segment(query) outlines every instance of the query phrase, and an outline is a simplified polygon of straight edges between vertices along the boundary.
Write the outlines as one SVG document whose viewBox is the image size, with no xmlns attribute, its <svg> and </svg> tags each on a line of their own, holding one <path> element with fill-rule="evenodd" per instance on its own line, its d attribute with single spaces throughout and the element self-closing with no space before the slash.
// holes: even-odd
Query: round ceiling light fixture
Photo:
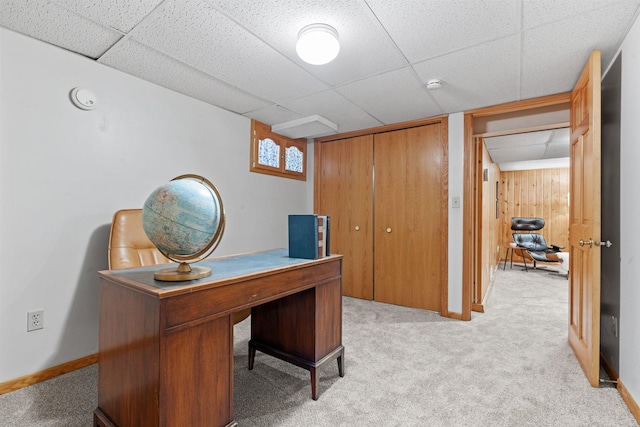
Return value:
<svg viewBox="0 0 640 427">
<path fill-rule="evenodd" d="M 313 65 L 322 65 L 331 62 L 338 55 L 340 48 L 337 31 L 332 27 L 326 24 L 311 24 L 301 29 L 298 35 L 298 40 L 296 46 L 296 51 L 299 57 L 306 62 Z"/>
</svg>

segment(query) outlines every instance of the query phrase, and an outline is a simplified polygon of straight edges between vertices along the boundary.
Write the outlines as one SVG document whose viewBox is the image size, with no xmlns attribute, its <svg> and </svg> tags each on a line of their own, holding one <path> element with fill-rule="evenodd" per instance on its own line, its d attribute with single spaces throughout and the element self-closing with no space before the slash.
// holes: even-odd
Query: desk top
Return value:
<svg viewBox="0 0 640 427">
<path fill-rule="evenodd" d="M 155 294 L 173 294 L 193 291 L 193 287 L 211 287 L 217 285 L 222 285 L 229 281 L 260 274 L 267 274 L 293 268 L 298 268 L 308 264 L 325 262 L 341 258 L 341 255 L 331 255 L 327 257 L 314 260 L 288 257 L 288 249 L 274 249 L 272 250 L 207 259 L 193 264 L 211 268 L 212 274 L 206 278 L 178 282 L 158 281 L 154 279 L 153 273 L 158 270 L 172 267 L 178 264 L 163 264 L 138 268 L 118 270 L 109 270 L 99 271 L 98 275 L 102 278 L 120 283 L 125 286 L 131 285 L 140 290 Z"/>
</svg>

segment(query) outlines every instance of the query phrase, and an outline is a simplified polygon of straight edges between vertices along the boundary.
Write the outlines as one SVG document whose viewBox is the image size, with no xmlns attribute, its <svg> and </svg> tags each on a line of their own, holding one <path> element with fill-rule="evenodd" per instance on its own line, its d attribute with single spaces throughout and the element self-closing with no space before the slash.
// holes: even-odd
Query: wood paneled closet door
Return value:
<svg viewBox="0 0 640 427">
<path fill-rule="evenodd" d="M 442 208 L 443 187 L 446 183 L 447 166 L 444 158 L 443 137 L 440 123 L 424 126 L 376 134 L 374 138 L 375 180 L 374 217 L 375 221 L 374 240 L 374 299 L 377 301 L 441 312 L 441 266 L 448 260 L 442 252 L 442 226 L 447 223 L 441 216 L 447 214 Z"/>
<path fill-rule="evenodd" d="M 321 177 L 318 188 L 319 202 L 316 213 L 330 216 L 331 237 L 330 252 L 343 255 L 342 274 L 343 295 L 372 300 L 373 295 L 373 134 L 357 137 L 321 143 Z"/>
</svg>

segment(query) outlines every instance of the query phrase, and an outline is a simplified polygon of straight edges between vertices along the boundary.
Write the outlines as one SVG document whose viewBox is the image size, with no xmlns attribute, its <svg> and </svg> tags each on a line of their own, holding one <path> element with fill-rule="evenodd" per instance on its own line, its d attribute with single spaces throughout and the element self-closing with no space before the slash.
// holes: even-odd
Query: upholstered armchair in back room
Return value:
<svg viewBox="0 0 640 427">
<path fill-rule="evenodd" d="M 114 215 L 112 222 L 108 250 L 108 256 L 109 268 L 114 270 L 121 269 L 141 267 L 152 265 L 165 264 L 172 262 L 159 251 L 149 239 L 144 231 L 142 224 L 142 209 L 126 209 L 117 211 Z M 234 324 L 246 319 L 250 313 L 250 308 L 239 312 L 233 313 L 233 320 Z"/>
</svg>

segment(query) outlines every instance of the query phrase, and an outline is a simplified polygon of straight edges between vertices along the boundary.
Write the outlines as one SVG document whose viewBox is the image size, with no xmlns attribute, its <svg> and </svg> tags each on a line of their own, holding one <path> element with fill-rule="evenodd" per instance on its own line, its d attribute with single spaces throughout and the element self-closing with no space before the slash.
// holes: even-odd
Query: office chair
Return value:
<svg viewBox="0 0 640 427">
<path fill-rule="evenodd" d="M 117 211 L 114 215 L 110 233 L 108 252 L 108 258 L 109 268 L 117 270 L 121 269 L 141 267 L 153 265 L 166 264 L 173 262 L 162 254 L 149 239 L 144 231 L 142 224 L 142 209 L 126 209 Z M 250 313 L 250 309 L 246 309 L 232 314 L 233 323 L 235 324 L 247 318 Z"/>
</svg>

